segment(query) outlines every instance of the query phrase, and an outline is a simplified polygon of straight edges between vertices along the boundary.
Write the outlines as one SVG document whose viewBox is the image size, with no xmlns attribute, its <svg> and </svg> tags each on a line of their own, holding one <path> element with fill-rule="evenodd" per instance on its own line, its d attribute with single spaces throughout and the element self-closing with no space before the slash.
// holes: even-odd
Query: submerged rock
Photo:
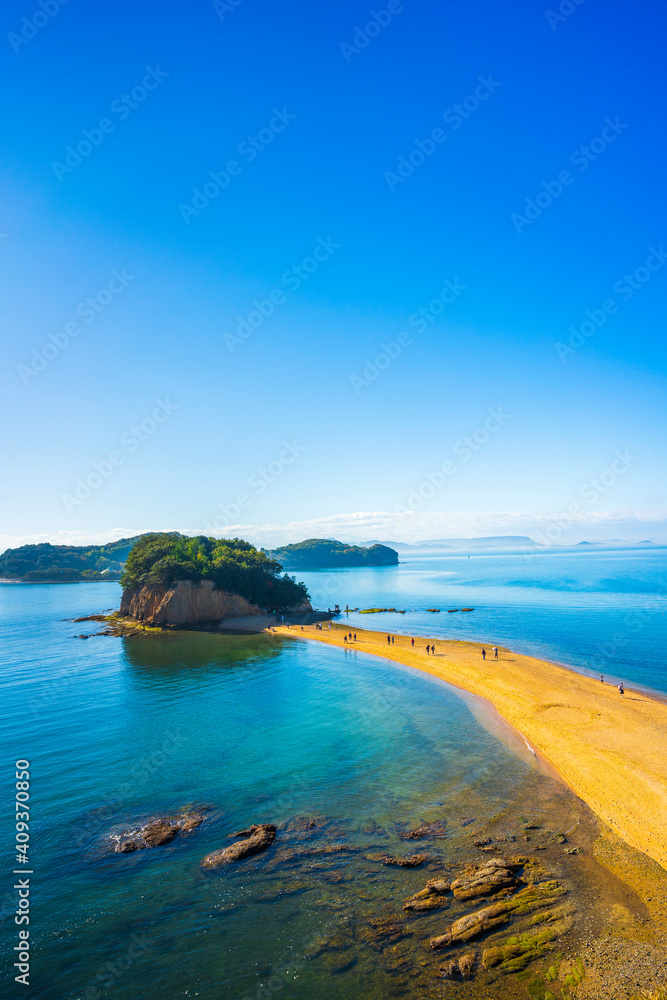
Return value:
<svg viewBox="0 0 667 1000">
<path fill-rule="evenodd" d="M 399 857 L 386 854 L 367 854 L 366 858 L 372 861 L 376 861 L 388 866 L 395 866 L 409 868 L 414 868 L 419 866 L 430 859 L 428 855 L 421 854 L 417 854 L 406 857 Z"/>
<path fill-rule="evenodd" d="M 211 853 L 205 857 L 201 863 L 202 868 L 215 868 L 221 865 L 233 862 L 264 851 L 270 847 L 276 838 L 276 826 L 271 824 L 252 825 L 249 829 L 237 832 L 233 835 L 245 838 L 227 847 Z"/>
<path fill-rule="evenodd" d="M 409 832 L 400 834 L 401 839 L 443 838 L 448 836 L 446 823 L 442 821 L 435 821 L 430 823 L 424 824 Z"/>
<path fill-rule="evenodd" d="M 440 969 L 441 974 L 446 978 L 456 979 L 459 975 L 464 979 L 469 979 L 473 977 L 476 958 L 475 952 L 469 952 L 450 961 L 447 966 L 442 966 Z"/>
</svg>

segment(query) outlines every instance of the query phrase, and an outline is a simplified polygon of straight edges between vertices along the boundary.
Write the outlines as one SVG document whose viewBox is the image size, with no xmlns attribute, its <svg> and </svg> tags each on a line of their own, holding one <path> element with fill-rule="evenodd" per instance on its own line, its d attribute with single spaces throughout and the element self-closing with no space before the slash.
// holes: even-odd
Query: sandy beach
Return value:
<svg viewBox="0 0 667 1000">
<path fill-rule="evenodd" d="M 486 645 L 486 661 L 481 657 L 482 644 L 450 640 L 436 640 L 436 655 L 426 654 L 426 646 L 434 640 L 416 636 L 413 648 L 410 636 L 396 635 L 394 644 L 387 644 L 387 634 L 356 629 L 357 640 L 350 643 L 351 648 L 419 669 L 487 700 L 542 758 L 552 765 L 574 792 L 622 839 L 667 868 L 667 704 L 627 688 L 622 698 L 616 687 L 560 666 L 499 647 L 499 658 L 494 660 L 492 648 Z M 351 628 L 336 623 L 321 630 L 311 626 L 276 627 L 275 632 L 345 648 L 344 637 Z"/>
</svg>

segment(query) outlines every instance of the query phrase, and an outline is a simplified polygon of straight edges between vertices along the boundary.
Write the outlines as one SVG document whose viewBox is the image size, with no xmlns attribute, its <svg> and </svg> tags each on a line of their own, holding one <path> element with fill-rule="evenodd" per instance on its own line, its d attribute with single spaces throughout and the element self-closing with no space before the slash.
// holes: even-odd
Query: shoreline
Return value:
<svg viewBox="0 0 667 1000">
<path fill-rule="evenodd" d="M 488 659 L 481 659 L 482 643 L 414 636 L 414 649 L 409 635 L 394 634 L 395 643 L 387 644 L 387 633 L 333 624 L 331 628 L 316 629 L 313 625 L 272 627 L 274 634 L 315 641 L 363 652 L 425 672 L 487 702 L 495 711 L 622 840 L 667 868 L 667 704 L 641 691 L 627 688 L 623 699 L 616 688 L 558 664 L 517 653 L 499 646 L 499 660 L 493 658 L 492 647 L 484 645 Z M 351 631 L 358 638 L 348 646 L 342 638 Z M 425 647 L 435 641 L 436 655 L 426 654 Z"/>
</svg>

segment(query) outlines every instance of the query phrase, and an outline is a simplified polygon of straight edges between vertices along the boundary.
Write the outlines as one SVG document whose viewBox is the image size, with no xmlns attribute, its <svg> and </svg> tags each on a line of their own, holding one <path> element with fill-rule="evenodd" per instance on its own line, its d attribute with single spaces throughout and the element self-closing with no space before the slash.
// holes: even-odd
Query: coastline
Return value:
<svg viewBox="0 0 667 1000">
<path fill-rule="evenodd" d="M 430 674 L 487 702 L 555 770 L 564 782 L 623 840 L 667 869 L 667 839 L 664 834 L 667 818 L 667 704 L 644 693 L 627 688 L 623 699 L 615 687 L 560 665 L 498 647 L 499 660 L 492 659 L 492 647 L 486 645 L 487 659 L 482 660 L 480 643 L 457 640 L 436 640 L 436 655 L 427 655 L 425 648 L 433 639 L 415 636 L 415 647 L 411 647 L 411 636 L 395 635 L 395 643 L 388 645 L 385 633 L 356 629 L 357 641 L 347 645 L 342 637 L 355 629 L 333 623 L 331 629 L 316 629 L 313 625 L 273 627 L 275 633 L 365 652 Z"/>
</svg>

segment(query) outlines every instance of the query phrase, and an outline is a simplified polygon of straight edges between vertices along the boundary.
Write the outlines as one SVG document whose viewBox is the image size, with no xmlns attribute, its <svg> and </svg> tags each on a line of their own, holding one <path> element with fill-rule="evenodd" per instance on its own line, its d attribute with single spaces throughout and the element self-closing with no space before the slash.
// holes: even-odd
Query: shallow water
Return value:
<svg viewBox="0 0 667 1000">
<path fill-rule="evenodd" d="M 437 971 L 444 957 L 427 949 L 430 935 L 441 931 L 467 907 L 417 916 L 403 914 L 402 902 L 435 875 L 484 858 L 473 842 L 490 833 L 505 854 L 547 846 L 537 857 L 565 882 L 579 914 L 570 938 L 597 921 L 600 898 L 616 890 L 588 855 L 569 857 L 549 832 L 570 831 L 567 843 L 587 848 L 596 824 L 575 797 L 515 753 L 475 719 L 462 699 L 445 685 L 377 658 L 273 636 L 234 636 L 184 632 L 148 634 L 127 638 L 72 638 L 98 625 L 65 620 L 117 606 L 120 588 L 113 584 L 2 586 L 0 596 L 3 650 L 0 753 L 3 800 L 11 803 L 14 760 L 31 760 L 33 955 L 31 996 L 38 1000 L 179 998 L 350 997 L 422 996 L 527 997 L 525 978 L 486 973 L 473 984 L 443 982 Z M 128 855 L 110 853 L 110 834 L 160 812 L 172 813 L 191 802 L 211 806 L 203 826 L 163 847 Z M 266 853 L 215 873 L 200 872 L 204 855 L 231 842 L 226 837 L 256 821 L 278 825 L 277 843 Z M 0 894 L 2 949 L 13 947 L 15 897 L 10 876 Z M 386 867 L 366 855 L 427 853 L 432 860 L 417 870 Z M 423 822 L 444 821 L 445 838 L 405 841 L 400 836 Z M 398 941 L 379 941 L 373 923 L 390 916 L 402 923 Z M 352 849 L 331 854 L 318 853 L 334 843 Z M 524 825 L 542 824 L 526 844 Z M 3 849 L 10 858 L 9 827 L 4 824 Z M 291 847 L 316 853 L 285 856 Z M 139 950 L 127 958 L 132 940 Z"/>
<path fill-rule="evenodd" d="M 667 693 L 667 549 L 636 549 L 589 551 L 585 549 L 466 555 L 457 554 L 401 555 L 399 566 L 300 573 L 295 574 L 307 583 L 314 605 L 325 609 L 338 603 L 343 607 L 396 607 L 407 614 L 349 615 L 350 625 L 383 631 L 479 641 L 571 665 L 582 670 Z M 448 608 L 474 607 L 474 612 L 447 614 Z M 426 612 L 431 606 L 442 609 L 439 614 Z"/>
</svg>

